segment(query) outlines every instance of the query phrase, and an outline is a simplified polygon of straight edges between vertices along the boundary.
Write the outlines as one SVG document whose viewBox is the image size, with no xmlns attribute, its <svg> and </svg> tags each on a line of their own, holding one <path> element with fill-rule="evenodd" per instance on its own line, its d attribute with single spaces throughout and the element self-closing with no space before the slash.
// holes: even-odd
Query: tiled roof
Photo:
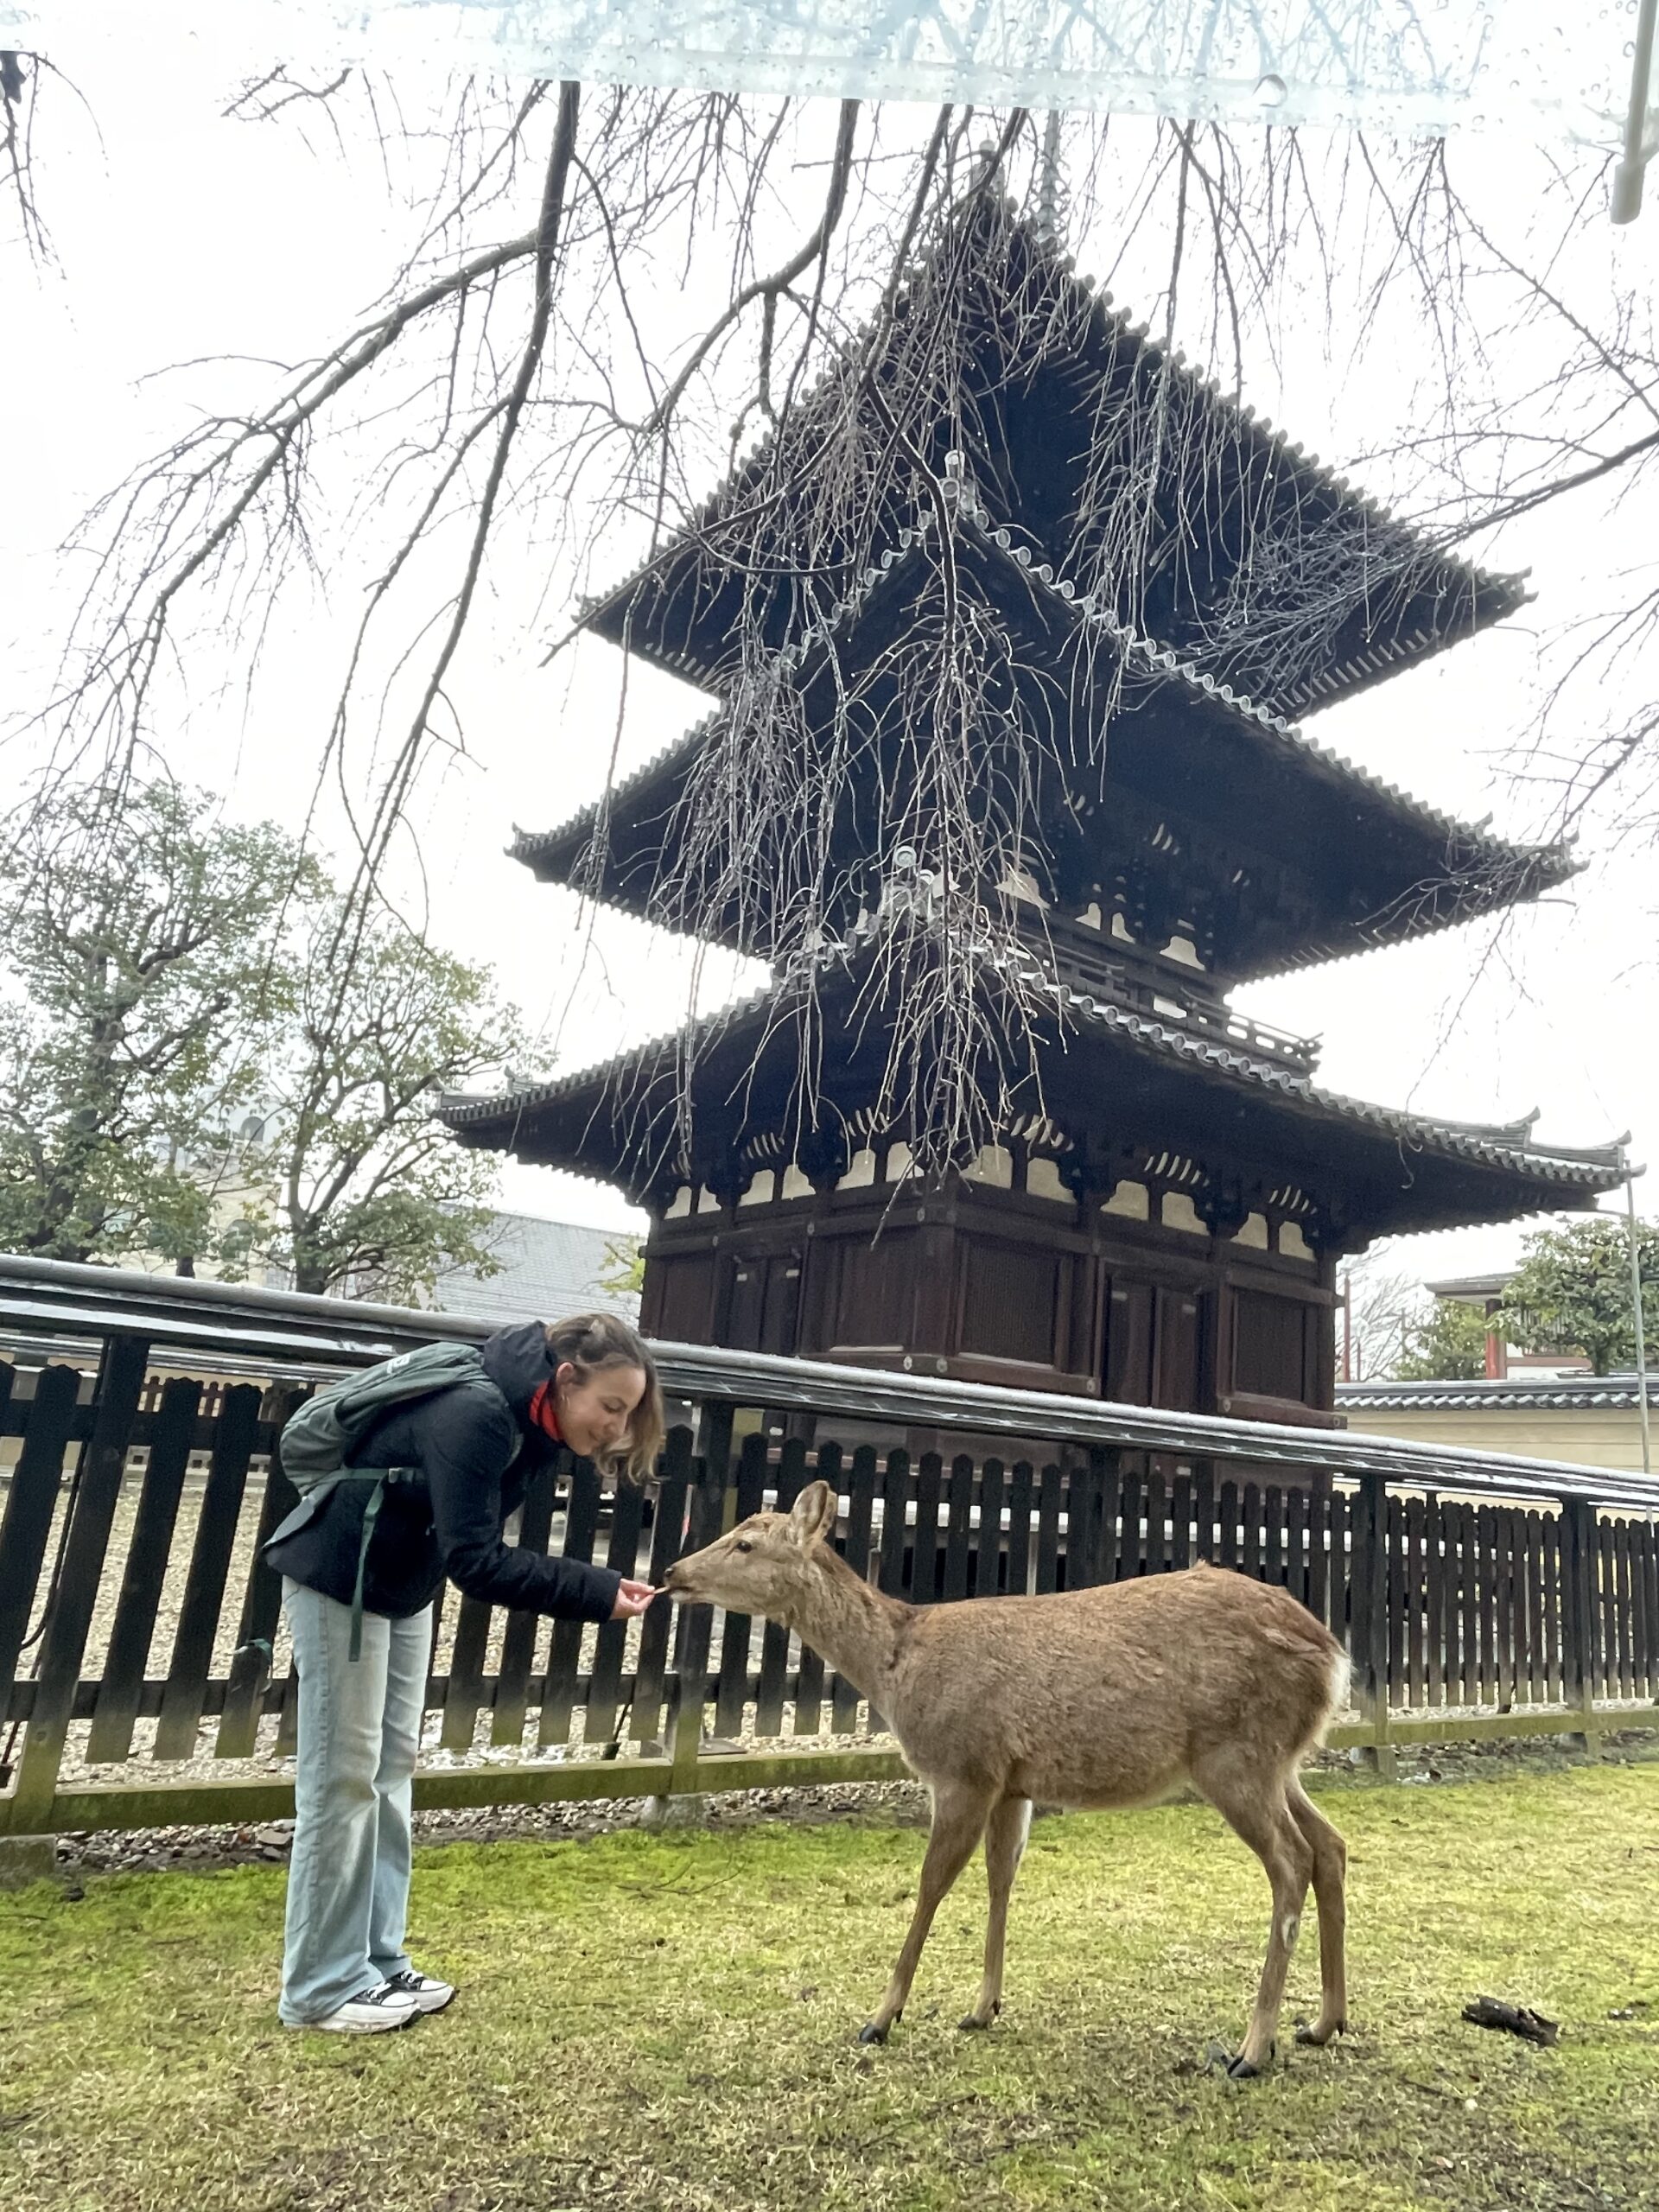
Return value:
<svg viewBox="0 0 1659 2212">
<path fill-rule="evenodd" d="M 1109 641 L 1137 674 L 1154 684 L 1174 683 L 1235 722 L 1257 742 L 1274 748 L 1332 785 L 1362 792 L 1414 830 L 1456 845 L 1470 856 L 1471 867 L 1515 887 L 1506 904 L 1567 879 L 1577 867 L 1566 846 L 1514 844 L 1428 805 L 1323 745 L 1294 722 L 1236 691 L 1154 639 L 1133 631 L 988 514 L 972 488 L 963 486 L 957 502 L 959 516 L 986 549 L 1008 563 L 1052 606 Z M 721 708 L 696 723 L 648 762 L 553 830 L 539 834 L 516 830 L 511 855 L 533 868 L 558 856 L 573 859 L 606 817 L 688 769 L 727 717 Z M 920 554 L 928 532 L 925 527 L 901 529 L 896 541 L 816 626 L 779 654 L 785 665 L 798 666 L 900 581 Z"/>
<path fill-rule="evenodd" d="M 1189 401 L 1225 418 L 1260 465 L 1285 467 L 1338 506 L 1366 517 L 1377 534 L 1421 543 L 1418 532 L 1390 514 L 1373 496 L 1321 461 L 1188 357 L 1180 346 L 1166 347 L 1125 308 L 1113 306 L 1112 294 L 1027 220 L 1012 198 L 994 201 L 1006 224 L 1021 232 L 1034 254 L 1042 257 L 1097 344 L 1131 343 L 1140 361 L 1172 376 Z M 622 607 L 664 567 L 677 544 L 703 534 L 756 480 L 778 434 L 768 428 L 664 546 L 616 585 L 582 601 L 579 613 L 586 624 Z M 1298 687 L 1299 702 L 1305 705 L 1371 680 L 1386 666 L 1408 661 L 1443 641 L 1420 631 L 1404 652 L 1370 657 L 1319 671 Z M 1491 573 L 1452 551 L 1436 548 L 1433 556 L 1445 571 L 1458 577 L 1471 597 L 1484 595 L 1493 603 L 1488 620 L 1501 620 L 1527 601 L 1525 574 Z M 798 426 L 810 423 L 812 409 L 833 385 L 837 368 L 854 348 L 849 343 L 837 349 L 821 377 L 798 402 L 793 420 Z M 932 263 L 941 243 L 935 238 L 916 254 L 918 270 Z M 652 656 L 675 666 L 675 656 Z M 694 674 L 689 663 L 681 663 L 680 673 Z"/>
<path fill-rule="evenodd" d="M 1063 1018 L 1082 1029 L 1116 1035 L 1138 1051 L 1188 1065 L 1217 1080 L 1278 1095 L 1313 1115 L 1368 1128 L 1411 1147 L 1557 1185 L 1565 1192 L 1593 1192 L 1613 1188 L 1624 1179 L 1624 1151 L 1618 1144 L 1582 1149 L 1530 1142 L 1531 1121 L 1495 1125 L 1458 1122 L 1381 1106 L 1324 1090 L 1306 1076 L 1182 1028 L 1172 1020 L 1152 1020 L 1049 981 L 1046 985 Z M 787 1000 L 775 983 L 671 1035 L 654 1039 L 609 1062 L 499 1096 L 452 1098 L 442 1109 L 442 1118 L 456 1131 L 533 1114 L 537 1109 L 587 1096 L 594 1098 L 649 1070 L 671 1063 L 688 1046 L 704 1050 L 726 1032 L 753 1026 L 760 1016 L 787 1012 Z"/>
<path fill-rule="evenodd" d="M 1060 988 L 1055 988 L 1073 1016 L 1086 1025 L 1126 1032 L 1136 1044 L 1189 1060 L 1251 1086 L 1279 1091 L 1322 1114 L 1373 1128 L 1417 1147 L 1591 1191 L 1613 1188 L 1624 1179 L 1622 1148 L 1615 1144 L 1581 1149 L 1528 1142 L 1531 1122 L 1495 1125 L 1452 1122 L 1374 1104 L 1323 1089 L 1304 1075 L 1184 1031 L 1172 1022 L 1154 1020 Z"/>
<path fill-rule="evenodd" d="M 1633 1410 L 1638 1406 L 1637 1379 L 1632 1376 L 1519 1380 L 1516 1378 L 1413 1382 L 1385 1381 L 1338 1385 L 1336 1396 L 1338 1410 L 1440 1411 Z M 1649 1402 L 1655 1413 L 1659 1415 L 1659 1387 L 1649 1382 Z"/>
</svg>

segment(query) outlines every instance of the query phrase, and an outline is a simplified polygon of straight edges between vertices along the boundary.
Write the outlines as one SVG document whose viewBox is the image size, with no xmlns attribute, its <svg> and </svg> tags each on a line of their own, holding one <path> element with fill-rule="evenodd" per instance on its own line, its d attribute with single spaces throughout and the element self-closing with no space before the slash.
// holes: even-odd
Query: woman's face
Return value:
<svg viewBox="0 0 1659 2212">
<path fill-rule="evenodd" d="M 615 1452 L 625 1441 L 632 1416 L 643 1399 L 647 1385 L 645 1373 L 637 1366 L 619 1364 L 599 1369 L 584 1376 L 572 1363 L 565 1362 L 556 1370 L 556 1387 L 560 1428 L 566 1443 L 577 1456 L 599 1459 Z"/>
</svg>

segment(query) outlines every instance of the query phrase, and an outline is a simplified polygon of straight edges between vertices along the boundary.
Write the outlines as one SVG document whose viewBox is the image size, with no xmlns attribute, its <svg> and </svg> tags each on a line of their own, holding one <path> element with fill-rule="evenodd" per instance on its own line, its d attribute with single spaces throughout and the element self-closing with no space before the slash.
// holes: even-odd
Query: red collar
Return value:
<svg viewBox="0 0 1659 2212">
<path fill-rule="evenodd" d="M 563 1441 L 558 1418 L 556 1384 L 550 1381 L 539 1385 L 532 1395 L 528 1409 L 531 1424 L 556 1445 Z"/>
</svg>

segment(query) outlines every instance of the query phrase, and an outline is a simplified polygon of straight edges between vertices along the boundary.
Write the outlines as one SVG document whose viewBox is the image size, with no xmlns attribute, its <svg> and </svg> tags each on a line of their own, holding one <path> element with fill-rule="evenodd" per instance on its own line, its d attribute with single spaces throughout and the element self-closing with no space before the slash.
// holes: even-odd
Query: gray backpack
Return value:
<svg viewBox="0 0 1659 2212">
<path fill-rule="evenodd" d="M 433 1343 L 383 1362 L 320 1390 L 297 1409 L 281 1432 L 280 1446 L 283 1470 L 302 1500 L 266 1541 L 268 1548 L 311 1522 L 331 1495 L 345 1483 L 367 1486 L 353 1602 L 350 1660 L 360 1656 L 364 1586 L 367 1554 L 387 1484 L 422 1481 L 421 1469 L 407 1467 L 365 1468 L 347 1466 L 347 1456 L 379 1419 L 391 1408 L 457 1388 L 486 1392 L 497 1408 L 506 1408 L 507 1400 L 486 1371 L 477 1347 L 453 1343 Z"/>
</svg>

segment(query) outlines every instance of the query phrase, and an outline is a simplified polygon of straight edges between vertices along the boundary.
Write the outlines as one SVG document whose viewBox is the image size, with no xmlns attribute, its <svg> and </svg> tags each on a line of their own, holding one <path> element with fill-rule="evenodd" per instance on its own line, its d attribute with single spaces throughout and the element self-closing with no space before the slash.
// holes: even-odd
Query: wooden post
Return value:
<svg viewBox="0 0 1659 2212">
<path fill-rule="evenodd" d="M 1563 1502 L 1563 1596 L 1567 1599 L 1563 1656 L 1567 1705 L 1581 1714 L 1581 1728 L 1573 1732 L 1574 1739 L 1592 1758 L 1599 1757 L 1600 1732 L 1595 1709 L 1595 1685 L 1598 1669 L 1597 1522 L 1595 1508 L 1588 1499 L 1574 1498 Z"/>
<path fill-rule="evenodd" d="M 28 1669 L 29 1624 L 35 1613 L 39 1588 L 62 1484 L 64 1460 L 77 1414 L 80 1374 L 73 1367 L 54 1364 L 41 1370 L 21 1448 L 8 1484 L 3 1518 L 0 1518 L 0 1713 L 10 1707 L 15 1685 Z M 0 1770 L 0 1789 L 10 1780 L 10 1773 Z M 0 1802 L 0 1827 L 4 1826 L 7 1808 Z"/>
<path fill-rule="evenodd" d="M 712 1627 L 712 1610 L 700 1604 L 682 1608 L 677 1622 L 670 1742 L 671 1760 L 671 1796 L 690 1800 L 697 1795 L 698 1769 Z M 729 1403 L 715 1403 L 703 1408 L 701 1459 L 693 1471 L 689 1541 L 691 1551 L 701 1549 L 721 1534 L 731 1465 L 734 1408 Z"/>
<path fill-rule="evenodd" d="M 1371 1732 L 1362 1758 L 1383 1781 L 1395 1779 L 1398 1755 L 1389 1738 L 1388 1501 L 1386 1480 L 1380 1473 L 1363 1473 L 1355 1507 L 1351 1594 L 1351 1648 L 1359 1709 Z"/>
<path fill-rule="evenodd" d="M 79 1466 L 60 1574 L 46 1626 L 35 1699 L 7 1825 L 14 1834 L 42 1831 L 49 1822 L 63 1747 L 73 1713 L 82 1661 L 124 1471 L 126 1454 L 148 1364 L 148 1343 L 137 1338 L 118 1336 L 105 1341 L 94 1404 L 92 1428 Z"/>
</svg>

